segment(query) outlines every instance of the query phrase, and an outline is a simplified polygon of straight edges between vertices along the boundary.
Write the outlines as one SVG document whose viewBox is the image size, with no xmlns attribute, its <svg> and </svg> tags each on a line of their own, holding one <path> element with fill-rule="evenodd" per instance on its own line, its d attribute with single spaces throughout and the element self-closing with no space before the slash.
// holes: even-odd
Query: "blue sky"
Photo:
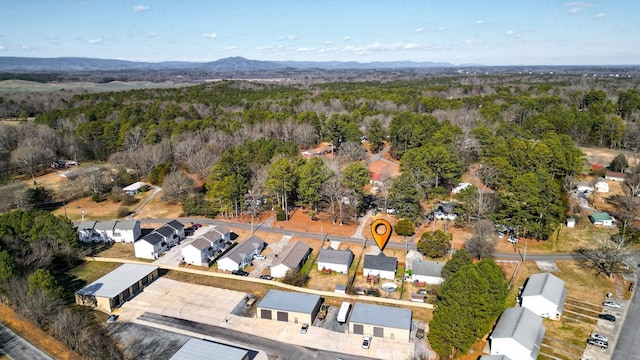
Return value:
<svg viewBox="0 0 640 360">
<path fill-rule="evenodd" d="M 425 61 L 495 65 L 564 65 L 640 64 L 640 0 L 615 0 L 584 2 L 541 0 L 397 0 L 393 1 L 367 0 L 314 1 L 306 0 L 219 0 L 200 1 L 144 0 L 139 1 L 105 0 L 0 0 L 0 56 L 53 57 L 86 57 L 146 61 L 211 61 L 232 56 L 261 60 L 360 61 Z"/>
</svg>

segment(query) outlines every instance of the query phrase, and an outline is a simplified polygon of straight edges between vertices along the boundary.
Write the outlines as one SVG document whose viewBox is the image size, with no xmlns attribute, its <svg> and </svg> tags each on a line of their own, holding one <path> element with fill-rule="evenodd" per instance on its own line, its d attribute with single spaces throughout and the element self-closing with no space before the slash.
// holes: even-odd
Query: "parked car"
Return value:
<svg viewBox="0 0 640 360">
<path fill-rule="evenodd" d="M 262 275 L 258 278 L 265 280 L 273 280 L 273 277 L 269 275 L 265 274 L 263 275 Z"/>
<path fill-rule="evenodd" d="M 606 336 L 598 334 L 593 334 L 589 337 L 592 339 L 600 340 L 606 342 L 608 342 L 608 338 Z"/>
<path fill-rule="evenodd" d="M 601 347 L 601 349 L 607 349 L 608 347 L 608 342 L 596 339 L 590 338 L 587 340 L 587 344 Z"/>
<path fill-rule="evenodd" d="M 518 242 L 518 238 L 517 237 L 513 235 L 509 235 L 508 239 L 506 240 L 511 243 L 516 243 Z"/>
<path fill-rule="evenodd" d="M 369 335 L 364 335 L 363 338 L 362 345 L 361 345 L 363 349 L 369 349 L 371 344 L 371 336 Z"/>
<path fill-rule="evenodd" d="M 265 256 L 258 254 L 257 254 L 253 256 L 253 259 L 256 260 L 265 260 L 266 258 Z"/>
<path fill-rule="evenodd" d="M 309 326 L 309 324 L 305 324 L 307 323 L 303 324 L 300 330 L 301 335 L 302 334 L 306 334 L 308 330 Z"/>
<path fill-rule="evenodd" d="M 113 323 L 117 320 L 119 316 L 114 314 L 112 315 L 110 315 L 107 320 L 107 323 Z"/>
<path fill-rule="evenodd" d="M 615 316 L 610 314 L 599 314 L 598 318 L 613 322 L 617 321 L 616 320 Z"/>
<path fill-rule="evenodd" d="M 620 304 L 617 303 L 612 301 L 607 301 L 603 303 L 603 306 L 614 308 L 618 308 L 617 309 L 621 308 Z"/>
<path fill-rule="evenodd" d="M 233 270 L 232 273 L 233 275 L 244 276 L 248 276 L 249 274 L 249 273 L 243 270 Z"/>
</svg>

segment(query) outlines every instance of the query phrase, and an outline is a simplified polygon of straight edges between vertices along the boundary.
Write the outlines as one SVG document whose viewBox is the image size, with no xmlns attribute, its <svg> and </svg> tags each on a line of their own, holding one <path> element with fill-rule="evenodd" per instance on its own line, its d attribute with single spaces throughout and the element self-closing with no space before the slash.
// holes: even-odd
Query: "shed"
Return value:
<svg viewBox="0 0 640 360">
<path fill-rule="evenodd" d="M 141 236 L 141 226 L 139 221 L 135 220 L 125 220 L 121 221 L 117 221 L 114 227 L 113 233 L 113 237 L 114 241 L 118 242 L 133 243 Z"/>
<path fill-rule="evenodd" d="M 440 262 L 423 260 L 419 258 L 414 258 L 411 264 L 411 274 L 410 281 L 414 281 L 425 282 L 425 283 L 435 285 L 443 283 L 444 279 L 441 275 L 442 270 L 446 262 Z"/>
<path fill-rule="evenodd" d="M 575 226 L 575 219 L 573 218 L 567 218 L 566 222 L 566 226 L 569 228 L 574 228 Z"/>
<path fill-rule="evenodd" d="M 75 293 L 75 304 L 91 306 L 108 313 L 119 306 L 126 301 L 134 296 L 146 286 L 158 278 L 158 266 L 135 264 L 124 264 Z"/>
<path fill-rule="evenodd" d="M 278 261 L 270 267 L 271 276 L 279 278 L 283 278 L 288 271 L 296 272 L 300 270 L 307 260 L 312 251 L 310 247 L 301 241 L 297 241 L 294 245 L 286 247 L 282 254 L 278 257 Z"/>
<path fill-rule="evenodd" d="M 129 195 L 135 195 L 148 188 L 147 184 L 143 182 L 136 182 L 134 183 L 129 185 L 123 188 L 122 187 L 123 192 Z"/>
<path fill-rule="evenodd" d="M 349 332 L 362 335 L 372 335 L 376 337 L 386 338 L 409 341 L 412 327 L 412 310 L 404 308 L 360 303 L 355 303 L 349 319 Z"/>
<path fill-rule="evenodd" d="M 347 273 L 352 263 L 354 258 L 354 254 L 350 249 L 344 250 L 337 250 L 329 248 L 324 248 L 319 251 L 319 254 L 317 260 L 318 271 L 329 270 L 334 271 L 340 273 Z"/>
<path fill-rule="evenodd" d="M 248 350 L 238 347 L 201 339 L 191 338 L 168 360 L 183 360 L 210 359 L 214 353 L 215 355 L 215 360 L 250 360 L 250 354 Z"/>
<path fill-rule="evenodd" d="M 377 254 L 379 255 L 374 255 L 366 254 L 364 258 L 363 271 L 364 276 L 368 277 L 370 275 L 376 275 L 383 279 L 395 279 L 395 275 L 397 268 L 397 258 L 393 257 L 388 257 L 382 253 Z"/>
<path fill-rule="evenodd" d="M 321 306 L 321 299 L 319 295 L 307 294 L 277 290 L 271 289 L 257 305 L 257 316 L 259 319 L 274 320 L 285 322 L 302 323 L 312 324 Z"/>
<path fill-rule="evenodd" d="M 522 307 L 513 307 L 505 310 L 498 321 L 489 339 L 491 355 L 505 355 L 512 359 L 519 359 L 534 360 L 537 358 L 546 329 L 542 324 L 542 318 L 526 308 Z"/>
<path fill-rule="evenodd" d="M 267 245 L 263 240 L 253 234 L 251 237 L 245 240 L 230 250 L 221 258 L 217 262 L 218 269 L 225 271 L 239 270 L 251 262 L 254 255 L 259 254 Z"/>
<path fill-rule="evenodd" d="M 549 273 L 538 273 L 530 276 L 520 296 L 521 306 L 527 308 L 539 316 L 554 320 L 559 320 L 562 314 L 567 293 L 564 281 Z"/>
<path fill-rule="evenodd" d="M 605 212 L 595 212 L 591 214 L 590 213 L 589 218 L 595 226 L 610 227 L 616 226 L 615 225 L 615 219 Z"/>
<path fill-rule="evenodd" d="M 200 237 L 199 237 L 181 249 L 181 253 L 183 257 L 183 261 L 187 264 L 201 266 L 208 266 L 209 262 L 209 258 L 212 253 L 212 247 L 208 241 Z"/>
</svg>

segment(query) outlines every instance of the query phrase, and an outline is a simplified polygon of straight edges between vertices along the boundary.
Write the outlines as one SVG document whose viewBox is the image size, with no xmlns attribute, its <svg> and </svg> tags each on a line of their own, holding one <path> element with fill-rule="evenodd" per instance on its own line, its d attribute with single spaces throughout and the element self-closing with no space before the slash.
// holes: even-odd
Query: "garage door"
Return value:
<svg viewBox="0 0 640 360">
<path fill-rule="evenodd" d="M 278 311 L 277 314 L 277 320 L 279 321 L 288 322 L 288 312 L 282 312 Z"/>
<path fill-rule="evenodd" d="M 356 334 L 358 334 L 362 335 L 364 333 L 363 329 L 363 325 L 359 324 L 354 324 L 353 328 L 353 332 Z"/>
<path fill-rule="evenodd" d="M 384 336 L 384 328 L 380 327 L 374 327 L 373 330 L 373 336 L 383 338 Z"/>
<path fill-rule="evenodd" d="M 270 310 L 265 309 L 261 309 L 260 316 L 262 319 L 266 319 L 271 320 L 272 318 L 272 311 Z"/>
</svg>

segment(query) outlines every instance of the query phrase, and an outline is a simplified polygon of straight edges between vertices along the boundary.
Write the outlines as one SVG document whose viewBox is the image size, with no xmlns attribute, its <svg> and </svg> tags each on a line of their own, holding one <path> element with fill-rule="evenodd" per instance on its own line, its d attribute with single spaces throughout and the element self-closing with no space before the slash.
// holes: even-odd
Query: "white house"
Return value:
<svg viewBox="0 0 640 360">
<path fill-rule="evenodd" d="M 165 243 L 168 248 L 172 247 L 178 244 L 179 240 L 178 236 L 172 228 L 166 225 L 164 225 L 152 232 L 160 236 Z"/>
<path fill-rule="evenodd" d="M 177 220 L 173 220 L 163 225 L 172 229 L 177 237 L 179 242 L 185 238 L 185 236 L 184 225 L 178 221 Z"/>
<path fill-rule="evenodd" d="M 257 236 L 253 235 L 233 248 L 217 261 L 218 269 L 225 271 L 239 270 L 251 262 L 254 255 L 258 254 L 265 248 L 267 244 Z"/>
<path fill-rule="evenodd" d="M 539 316 L 554 320 L 559 320 L 562 314 L 567 293 L 564 281 L 549 273 L 538 273 L 530 276 L 523 289 L 520 295 L 521 306 L 530 310 Z"/>
<path fill-rule="evenodd" d="M 576 190 L 583 193 L 586 192 L 592 192 L 594 191 L 594 187 L 592 186 L 590 181 L 585 181 L 580 181 L 576 186 Z"/>
<path fill-rule="evenodd" d="M 223 240 L 227 241 L 231 241 L 231 232 L 229 228 L 223 225 L 216 225 L 211 227 L 213 228 L 208 232 L 212 232 L 218 234 Z"/>
<path fill-rule="evenodd" d="M 596 182 L 595 186 L 595 190 L 599 193 L 607 193 L 610 191 L 609 186 L 606 180 L 602 179 L 600 179 Z"/>
<path fill-rule="evenodd" d="M 440 262 L 423 260 L 419 258 L 414 258 L 411 264 L 411 275 L 408 279 L 413 282 L 416 281 L 423 282 L 434 285 L 440 284 L 444 282 L 444 278 L 442 278 L 441 273 L 444 266 L 446 262 Z"/>
<path fill-rule="evenodd" d="M 619 172 L 607 171 L 605 175 L 605 179 L 608 180 L 618 182 L 623 182 L 626 180 L 627 176 L 626 174 Z"/>
<path fill-rule="evenodd" d="M 117 221 L 99 221 L 94 225 L 94 230 L 97 236 L 97 241 L 106 242 L 110 242 L 114 241 L 114 228 Z"/>
<path fill-rule="evenodd" d="M 613 227 L 615 224 L 615 219 L 605 212 L 595 212 L 591 214 L 590 213 L 589 217 L 592 222 L 595 226 L 609 227 Z"/>
<path fill-rule="evenodd" d="M 366 254 L 364 258 L 363 271 L 363 275 L 368 277 L 370 275 L 376 275 L 383 279 L 389 279 L 394 280 L 397 267 L 397 258 L 393 257 L 388 257 L 382 253 L 377 254 L 379 255 L 372 255 Z"/>
<path fill-rule="evenodd" d="M 96 237 L 96 233 L 94 229 L 95 225 L 96 225 L 96 221 L 85 221 L 81 223 L 80 223 L 77 228 L 79 239 L 82 242 L 89 242 L 94 241 Z"/>
<path fill-rule="evenodd" d="M 162 237 L 158 234 L 155 231 L 146 235 L 138 240 L 134 242 L 134 250 L 135 256 L 139 258 L 150 259 L 154 260 L 158 258 L 166 249 L 165 244 Z"/>
<path fill-rule="evenodd" d="M 546 329 L 542 324 L 542 318 L 526 308 L 522 307 L 513 307 L 505 310 L 501 316 L 489 338 L 490 348 L 491 355 L 504 355 L 511 359 L 534 360 L 537 358 Z"/>
<path fill-rule="evenodd" d="M 208 266 L 210 256 L 213 248 L 209 242 L 203 238 L 199 237 L 181 249 L 182 256 L 185 263 L 198 266 Z"/>
<path fill-rule="evenodd" d="M 146 190 L 148 186 L 146 183 L 142 182 L 136 182 L 132 184 L 127 186 L 122 189 L 126 194 L 131 195 L 135 195 L 139 193 L 143 190 Z"/>
<path fill-rule="evenodd" d="M 123 221 L 117 221 L 114 227 L 113 234 L 113 240 L 117 242 L 134 243 L 141 235 L 141 226 L 139 221 L 135 220 L 125 220 Z"/>
<path fill-rule="evenodd" d="M 452 190 L 452 194 L 457 194 L 463 191 L 469 187 L 473 185 L 472 184 L 463 182 L 456 185 Z"/>
<path fill-rule="evenodd" d="M 325 270 L 329 270 L 340 273 L 347 273 L 354 259 L 354 255 L 352 251 L 348 249 L 346 250 L 336 250 L 329 248 L 325 248 L 320 250 L 317 259 L 317 265 L 319 271 Z"/>
<path fill-rule="evenodd" d="M 312 251 L 310 247 L 301 241 L 297 241 L 294 245 L 286 247 L 282 254 L 278 257 L 278 261 L 273 264 L 270 269 L 271 275 L 272 277 L 283 278 L 288 271 L 299 271 L 307 260 Z"/>
</svg>

